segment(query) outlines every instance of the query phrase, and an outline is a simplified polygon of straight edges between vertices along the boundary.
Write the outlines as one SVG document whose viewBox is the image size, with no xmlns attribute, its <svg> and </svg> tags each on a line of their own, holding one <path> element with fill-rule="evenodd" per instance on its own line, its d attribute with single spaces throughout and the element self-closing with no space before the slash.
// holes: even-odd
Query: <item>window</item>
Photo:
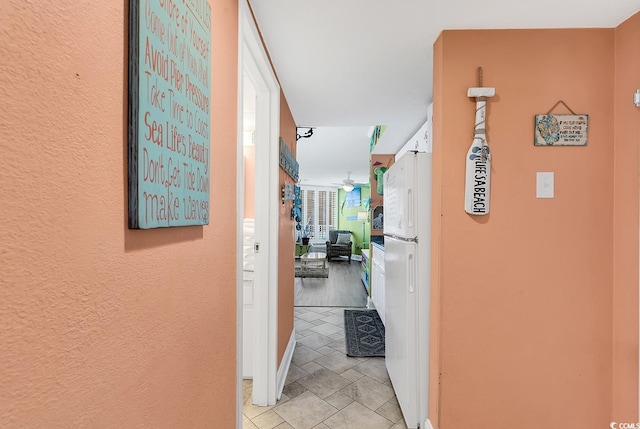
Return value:
<svg viewBox="0 0 640 429">
<path fill-rule="evenodd" d="M 338 193 L 336 189 L 313 187 L 301 187 L 303 225 L 308 223 L 310 230 L 309 236 L 312 241 L 324 241 L 328 239 L 328 231 L 337 229 L 337 219 L 338 215 L 337 198 Z"/>
</svg>

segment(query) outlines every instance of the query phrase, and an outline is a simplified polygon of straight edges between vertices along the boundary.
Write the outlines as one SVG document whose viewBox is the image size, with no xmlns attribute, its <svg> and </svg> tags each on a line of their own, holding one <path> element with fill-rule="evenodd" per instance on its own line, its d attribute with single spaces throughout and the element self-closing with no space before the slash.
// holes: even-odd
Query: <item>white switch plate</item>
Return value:
<svg viewBox="0 0 640 429">
<path fill-rule="evenodd" d="M 536 198 L 554 198 L 554 172 L 537 172 L 536 193 Z"/>
</svg>

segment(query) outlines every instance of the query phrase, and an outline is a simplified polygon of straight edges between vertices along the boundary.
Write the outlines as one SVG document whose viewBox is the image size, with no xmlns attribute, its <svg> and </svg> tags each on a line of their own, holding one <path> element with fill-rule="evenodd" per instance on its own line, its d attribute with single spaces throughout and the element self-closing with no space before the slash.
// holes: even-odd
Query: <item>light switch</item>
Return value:
<svg viewBox="0 0 640 429">
<path fill-rule="evenodd" d="M 554 172 L 537 172 L 536 195 L 537 198 L 554 198 Z"/>
</svg>

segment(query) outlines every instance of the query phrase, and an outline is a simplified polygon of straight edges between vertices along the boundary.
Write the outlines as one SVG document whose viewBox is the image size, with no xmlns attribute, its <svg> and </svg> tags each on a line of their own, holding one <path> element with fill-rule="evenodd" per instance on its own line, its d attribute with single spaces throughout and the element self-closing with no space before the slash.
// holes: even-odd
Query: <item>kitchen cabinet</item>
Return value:
<svg viewBox="0 0 640 429">
<path fill-rule="evenodd" d="M 370 295 L 370 277 L 369 272 L 370 274 L 369 261 L 369 253 L 370 249 L 361 249 L 361 279 L 369 297 Z"/>
<path fill-rule="evenodd" d="M 383 323 L 385 323 L 385 278 L 384 247 L 374 244 L 372 247 L 371 274 L 371 299 Z"/>
</svg>

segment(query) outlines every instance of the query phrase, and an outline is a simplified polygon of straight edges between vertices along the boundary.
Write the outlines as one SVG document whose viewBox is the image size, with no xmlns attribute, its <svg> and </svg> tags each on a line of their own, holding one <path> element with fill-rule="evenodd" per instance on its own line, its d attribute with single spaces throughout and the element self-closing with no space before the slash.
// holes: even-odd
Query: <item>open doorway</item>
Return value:
<svg viewBox="0 0 640 429">
<path fill-rule="evenodd" d="M 253 361 L 255 353 L 254 346 L 254 328 L 255 324 L 254 311 L 255 262 L 255 247 L 256 243 L 255 218 L 255 141 L 256 91 L 252 80 L 243 72 L 243 100 L 242 135 L 244 192 L 243 205 L 242 244 L 242 318 L 243 338 L 242 361 L 242 379 L 253 379 L 254 374 Z"/>
<path fill-rule="evenodd" d="M 265 52 L 246 0 L 240 1 L 239 27 L 239 68 L 237 192 L 237 249 L 237 356 L 237 409 L 238 421 L 241 421 L 242 405 L 242 381 L 244 374 L 244 364 L 247 363 L 247 376 L 253 379 L 252 403 L 261 406 L 273 405 L 276 401 L 277 391 L 277 335 L 278 197 L 278 148 L 280 100 L 280 89 Z M 245 197 L 245 153 L 247 160 L 252 159 L 247 166 L 250 170 L 246 185 L 254 195 Z M 251 225 L 248 229 L 253 233 L 251 238 L 245 242 L 245 225 Z M 250 312 L 245 319 L 244 302 L 250 302 Z M 246 242 L 253 248 L 253 253 L 244 248 Z M 246 266 L 244 256 L 252 255 Z M 245 135 L 251 144 L 244 145 Z M 245 103 L 249 104 L 245 115 Z M 245 300 L 245 289 L 249 298 Z"/>
</svg>

